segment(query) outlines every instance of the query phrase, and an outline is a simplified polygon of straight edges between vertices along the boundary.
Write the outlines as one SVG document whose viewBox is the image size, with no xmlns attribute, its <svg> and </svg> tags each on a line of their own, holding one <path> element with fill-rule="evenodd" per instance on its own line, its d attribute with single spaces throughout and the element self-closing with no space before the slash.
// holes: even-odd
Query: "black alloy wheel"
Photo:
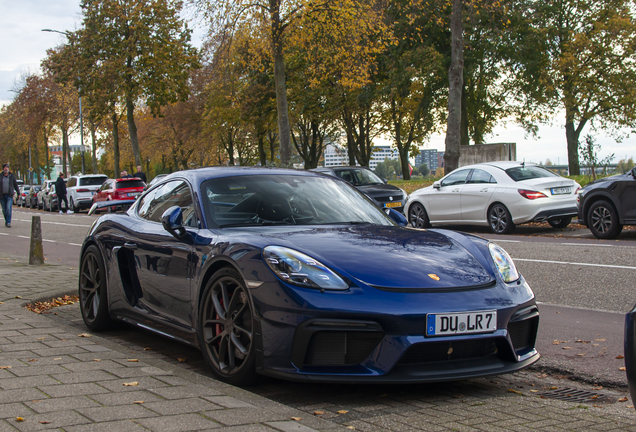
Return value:
<svg viewBox="0 0 636 432">
<path fill-rule="evenodd" d="M 223 268 L 213 275 L 205 288 L 201 302 L 200 313 L 200 337 L 201 349 L 207 362 L 216 377 L 220 380 L 233 385 L 248 385 L 256 379 L 255 364 L 254 322 L 252 308 L 247 290 L 241 280 L 240 275 L 232 268 Z"/>
<path fill-rule="evenodd" d="M 431 225 L 426 211 L 423 206 L 419 203 L 414 203 L 409 207 L 408 216 L 409 221 L 414 228 L 429 228 Z"/>
<path fill-rule="evenodd" d="M 502 204 L 497 203 L 490 208 L 488 212 L 488 222 L 491 229 L 493 233 L 498 234 L 507 234 L 511 233 L 515 229 L 515 225 L 512 220 L 512 218 L 507 208 Z"/>
<path fill-rule="evenodd" d="M 85 325 L 92 331 L 102 331 L 113 327 L 114 322 L 109 316 L 107 296 L 107 277 L 101 254 L 97 246 L 91 245 L 85 251 L 82 257 L 81 262 L 79 282 L 79 292 L 80 308 Z"/>
<path fill-rule="evenodd" d="M 555 219 L 551 219 L 547 221 L 550 225 L 552 227 L 556 229 L 557 228 L 565 228 L 571 223 L 572 217 L 564 217 L 566 218 Z"/>
<path fill-rule="evenodd" d="M 601 200 L 592 204 L 588 213 L 588 227 L 595 237 L 602 239 L 611 239 L 617 237 L 621 232 L 623 227 L 620 223 L 617 212 L 613 205 L 607 201 Z"/>
</svg>

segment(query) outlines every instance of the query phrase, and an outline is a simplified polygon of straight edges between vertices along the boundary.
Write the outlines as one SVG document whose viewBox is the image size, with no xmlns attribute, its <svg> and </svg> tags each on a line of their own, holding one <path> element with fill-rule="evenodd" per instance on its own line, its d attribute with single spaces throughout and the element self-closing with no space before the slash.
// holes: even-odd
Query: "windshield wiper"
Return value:
<svg viewBox="0 0 636 432">
<path fill-rule="evenodd" d="M 244 227 L 265 226 L 286 225 L 290 225 L 293 223 L 280 221 L 279 222 L 269 221 L 265 221 L 263 222 L 257 223 L 251 222 L 253 223 L 241 223 L 227 224 L 219 225 L 218 228 L 237 227 Z"/>
</svg>

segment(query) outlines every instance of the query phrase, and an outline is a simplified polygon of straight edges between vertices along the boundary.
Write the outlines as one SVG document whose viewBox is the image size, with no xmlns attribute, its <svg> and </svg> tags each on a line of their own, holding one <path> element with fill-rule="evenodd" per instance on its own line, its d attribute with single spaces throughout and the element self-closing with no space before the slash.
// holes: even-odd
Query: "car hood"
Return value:
<svg viewBox="0 0 636 432">
<path fill-rule="evenodd" d="M 285 231 L 272 230 L 266 234 L 262 234 L 268 244 L 289 247 L 300 251 L 320 261 L 336 272 L 369 285 L 381 288 L 404 290 L 474 288 L 494 283 L 495 277 L 482 264 L 484 257 L 474 244 L 467 237 L 455 235 L 459 239 L 454 239 L 440 232 L 415 230 L 401 227 L 389 227 L 369 225 L 358 225 L 344 228 L 316 228 Z M 481 262 L 474 255 L 481 255 Z"/>
<path fill-rule="evenodd" d="M 395 186 L 387 184 L 373 184 L 371 185 L 367 185 L 355 186 L 358 190 L 373 198 L 382 197 L 393 196 L 393 200 L 401 200 L 403 196 L 402 190 Z"/>
</svg>

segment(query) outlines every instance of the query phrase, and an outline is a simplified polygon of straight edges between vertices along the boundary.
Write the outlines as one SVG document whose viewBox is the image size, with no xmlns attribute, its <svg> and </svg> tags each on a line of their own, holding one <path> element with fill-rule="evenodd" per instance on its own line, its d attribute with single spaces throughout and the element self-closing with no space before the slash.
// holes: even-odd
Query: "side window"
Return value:
<svg viewBox="0 0 636 432">
<path fill-rule="evenodd" d="M 488 172 L 479 169 L 475 169 L 472 174 L 467 184 L 480 184 L 497 183 L 495 179 Z"/>
<path fill-rule="evenodd" d="M 76 178 L 71 178 L 67 183 L 67 187 L 71 187 L 75 186 Z"/>
<path fill-rule="evenodd" d="M 161 222 L 161 217 L 166 210 L 176 205 L 182 208 L 184 225 L 192 227 L 198 227 L 198 221 L 196 214 L 191 192 L 187 182 L 176 180 L 167 183 L 151 191 L 143 196 L 138 206 L 138 212 L 139 216 L 150 221 L 157 222 Z"/>
<path fill-rule="evenodd" d="M 466 169 L 467 170 L 462 170 L 451 174 L 447 178 L 442 181 L 441 186 L 448 186 L 461 185 L 465 183 L 470 170 Z"/>
</svg>

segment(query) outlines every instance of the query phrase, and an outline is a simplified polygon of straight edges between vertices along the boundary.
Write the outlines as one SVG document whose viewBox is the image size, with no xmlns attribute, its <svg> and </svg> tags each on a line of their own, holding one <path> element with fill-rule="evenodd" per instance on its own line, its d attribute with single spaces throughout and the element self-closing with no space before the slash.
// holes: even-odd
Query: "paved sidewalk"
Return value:
<svg viewBox="0 0 636 432">
<path fill-rule="evenodd" d="M 64 323 L 61 316 L 37 315 L 23 308 L 24 303 L 77 292 L 77 269 L 69 266 L 28 266 L 25 259 L 0 254 L 0 371 L 0 431 L 55 429 L 67 431 L 148 431 L 211 430 L 237 432 L 295 432 L 359 430 L 368 432 L 442 430 L 473 431 L 578 430 L 636 430 L 636 414 L 623 403 L 616 403 L 617 397 L 607 403 L 591 404 L 572 403 L 536 397 L 539 386 L 535 373 L 526 372 L 501 377 L 425 386 L 386 387 L 372 386 L 343 386 L 339 395 L 329 386 L 293 384 L 275 380 L 259 389 L 273 396 L 277 392 L 293 389 L 282 400 L 285 405 L 242 389 L 223 384 L 198 371 L 172 364 L 155 351 L 143 351 L 144 345 L 134 345 L 115 337 L 103 337 Z M 155 336 L 147 335 L 147 344 L 160 343 L 150 341 Z M 144 339 L 146 333 L 141 332 L 134 337 Z M 315 415 L 317 411 L 323 412 L 322 419 Z"/>
</svg>

